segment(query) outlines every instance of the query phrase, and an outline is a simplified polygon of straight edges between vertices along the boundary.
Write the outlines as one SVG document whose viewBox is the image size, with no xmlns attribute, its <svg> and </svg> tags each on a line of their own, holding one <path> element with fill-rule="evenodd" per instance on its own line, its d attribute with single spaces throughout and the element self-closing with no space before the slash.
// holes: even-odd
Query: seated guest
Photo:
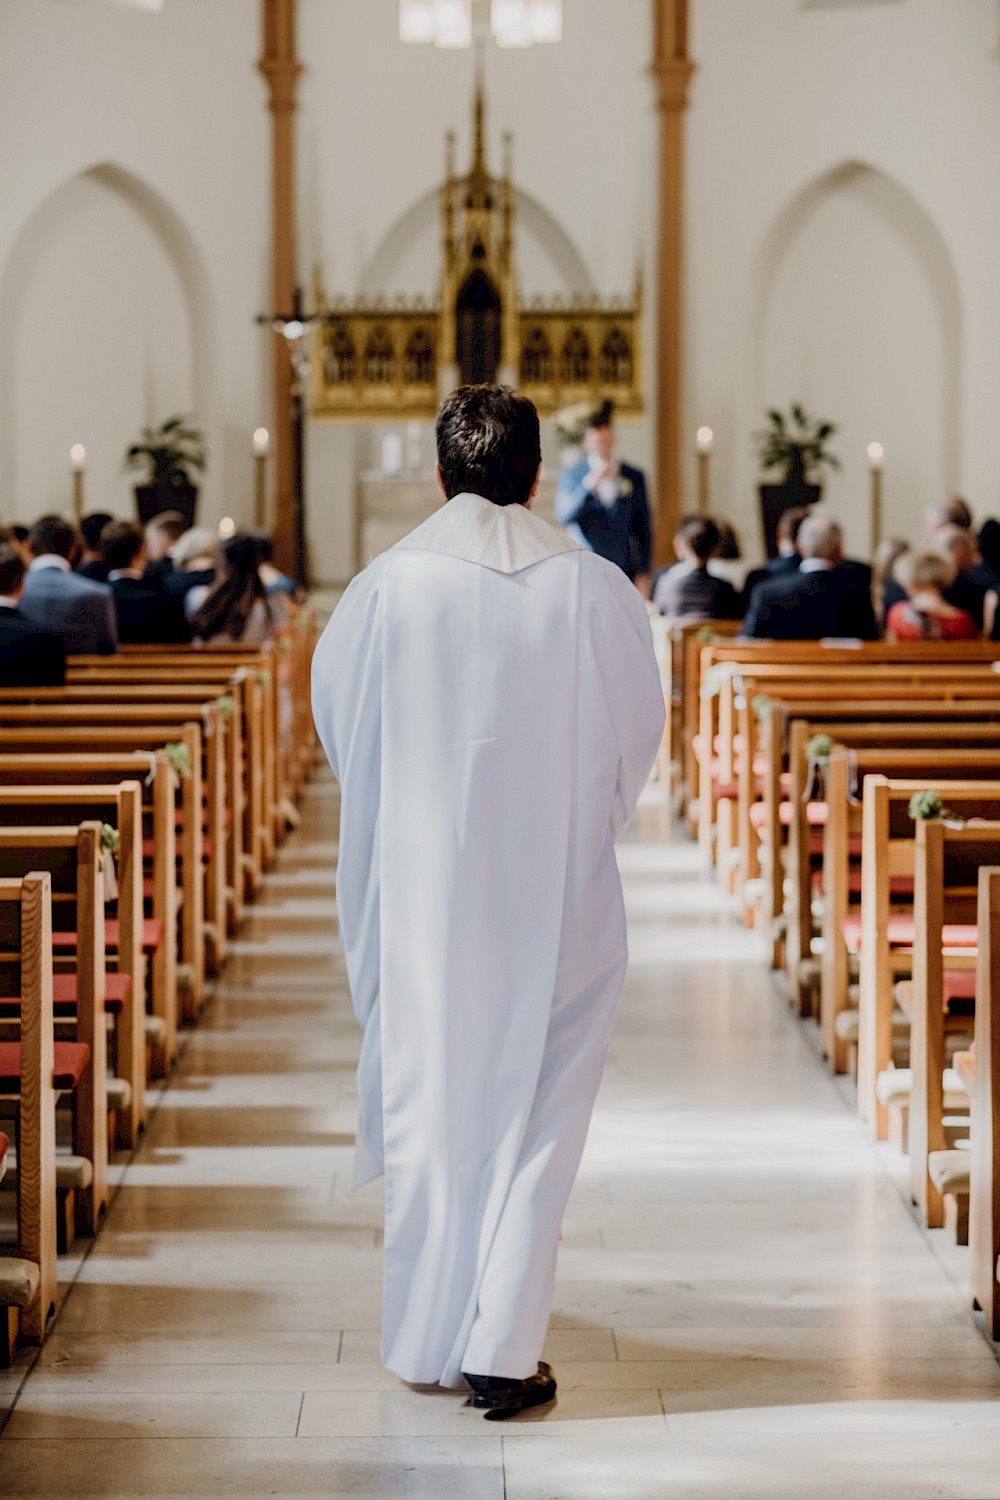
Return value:
<svg viewBox="0 0 1000 1500">
<path fill-rule="evenodd" d="M 743 557 L 739 536 L 731 524 L 722 520 L 715 521 L 719 535 L 718 549 L 708 564 L 708 571 L 714 577 L 728 581 L 737 593 L 743 592 L 749 568 Z"/>
<path fill-rule="evenodd" d="M 117 628 L 113 596 L 108 586 L 73 573 L 72 563 L 77 551 L 77 536 L 72 526 L 56 515 L 46 515 L 30 529 L 29 542 L 32 554 L 19 607 L 26 618 L 38 628 L 61 635 L 67 655 L 86 654 L 114 654 L 117 650 Z"/>
<path fill-rule="evenodd" d="M 174 544 L 170 552 L 171 569 L 163 575 L 163 584 L 168 593 L 181 597 L 183 603 L 190 591 L 197 587 L 211 587 L 215 581 L 218 562 L 218 535 L 207 528 L 195 528 L 186 531 Z"/>
<path fill-rule="evenodd" d="M 0 687 L 62 686 L 65 681 L 65 649 L 59 636 L 38 629 L 29 622 L 18 607 L 23 591 L 25 564 L 7 542 L 0 542 Z"/>
<path fill-rule="evenodd" d="M 264 531 L 254 532 L 258 547 L 258 562 L 259 572 L 268 594 L 280 593 L 296 599 L 304 598 L 304 592 L 295 580 L 280 572 L 273 564 L 274 546 L 272 538 Z"/>
<path fill-rule="evenodd" d="M 677 523 L 673 539 L 673 548 L 676 560 L 673 564 L 659 570 L 653 575 L 650 593 L 651 603 L 654 598 L 657 590 L 669 576 L 675 574 L 679 575 L 690 569 L 692 562 L 684 537 L 686 527 L 702 519 L 699 513 L 688 513 L 681 516 Z"/>
<path fill-rule="evenodd" d="M 767 579 L 798 570 L 801 561 L 797 547 L 797 537 L 802 524 L 810 513 L 806 507 L 792 507 L 784 511 L 778 519 L 776 531 L 777 555 L 766 562 L 763 567 L 755 569 L 748 574 L 745 583 L 745 598 L 749 601 L 756 586 Z"/>
<path fill-rule="evenodd" d="M 113 592 L 120 643 L 136 644 L 184 643 L 190 641 L 190 634 L 181 599 L 168 593 L 145 575 L 146 552 L 143 532 L 129 522 L 112 522 L 102 533 L 101 543 L 108 568 L 108 581 Z"/>
<path fill-rule="evenodd" d="M 945 592 L 954 580 L 954 568 L 936 552 L 904 557 L 897 565 L 896 576 L 907 591 L 907 600 L 895 603 L 888 612 L 886 620 L 886 637 L 891 642 L 931 640 L 975 640 L 980 633 L 968 612 L 948 602 Z"/>
<path fill-rule="evenodd" d="M 880 542 L 876 550 L 872 565 L 872 593 L 873 603 L 879 623 L 884 624 L 887 611 L 886 602 L 886 590 L 891 581 L 898 587 L 902 586 L 896 578 L 896 565 L 911 551 L 909 543 L 898 538 L 887 538 Z M 900 600 L 894 596 L 894 602 L 905 602 Z"/>
<path fill-rule="evenodd" d="M 797 545 L 802 560 L 799 568 L 761 582 L 754 591 L 743 626 L 742 637 L 781 640 L 817 640 L 827 638 L 878 639 L 867 574 L 859 567 L 844 562 L 842 529 L 828 516 L 813 512 L 800 526 Z"/>
<path fill-rule="evenodd" d="M 975 540 L 970 529 L 955 523 L 937 529 L 933 550 L 954 568 L 954 579 L 944 591 L 944 598 L 957 609 L 966 611 L 972 618 L 978 632 L 983 632 L 985 601 L 988 589 L 976 579 L 974 571 L 979 561 Z"/>
<path fill-rule="evenodd" d="M 677 618 L 739 619 L 740 615 L 740 597 L 727 580 L 713 576 L 707 567 L 718 548 L 720 539 L 718 527 L 710 518 L 699 518 L 685 523 L 677 541 L 689 566 L 682 569 L 671 569 L 658 581 L 652 602 L 661 614 Z"/>
<path fill-rule="evenodd" d="M 146 524 L 145 537 L 147 559 L 146 574 L 150 580 L 163 584 L 174 568 L 173 550 L 188 528 L 183 513 L 173 510 L 167 510 L 159 514 Z"/>
<path fill-rule="evenodd" d="M 113 522 L 114 517 L 108 513 L 98 512 L 84 517 L 80 525 L 82 544 L 76 564 L 76 571 L 79 575 L 102 583 L 107 582 L 108 568 L 101 549 L 101 537 L 105 528 Z"/>
<path fill-rule="evenodd" d="M 925 532 L 929 549 L 942 552 L 942 542 L 955 535 L 956 528 L 968 536 L 968 550 L 963 549 L 965 560 L 961 562 L 958 557 L 951 558 L 960 572 L 966 569 L 972 574 L 980 560 L 972 534 L 972 513 L 967 503 L 959 497 L 953 497 L 949 500 L 928 507 L 925 513 Z M 983 608 L 969 595 L 963 596 L 963 581 L 957 579 L 958 597 L 950 598 L 955 607 L 965 608 L 981 626 L 983 622 Z M 901 583 L 891 576 L 886 580 L 884 594 L 884 608 L 886 613 L 896 602 L 906 602 L 907 595 Z M 947 548 L 942 554 L 949 560 L 950 554 Z M 983 584 L 984 595 L 990 585 Z"/>
<path fill-rule="evenodd" d="M 31 551 L 29 540 L 29 530 L 25 526 L 16 523 L 5 529 L 5 539 L 16 555 L 20 557 L 26 571 L 29 566 L 33 555 Z"/>
<path fill-rule="evenodd" d="M 978 549 L 980 560 L 972 570 L 972 579 L 989 591 L 1000 592 L 1000 522 L 993 519 L 987 519 L 980 530 L 978 538 Z"/>
<path fill-rule="evenodd" d="M 222 542 L 220 549 L 220 576 L 213 586 L 199 585 L 187 593 L 185 606 L 195 640 L 207 645 L 247 644 L 256 645 L 272 640 L 288 621 L 288 607 L 281 593 L 268 595 L 259 573 L 257 540 L 252 533 L 239 532 Z"/>
</svg>

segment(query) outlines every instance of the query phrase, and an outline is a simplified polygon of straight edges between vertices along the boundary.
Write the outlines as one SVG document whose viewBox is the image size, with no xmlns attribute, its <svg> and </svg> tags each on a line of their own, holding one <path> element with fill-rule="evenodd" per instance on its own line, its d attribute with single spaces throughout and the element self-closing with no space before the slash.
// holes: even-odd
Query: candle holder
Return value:
<svg viewBox="0 0 1000 1500">
<path fill-rule="evenodd" d="M 704 426 L 698 429 L 696 436 L 696 446 L 698 470 L 697 477 L 697 502 L 698 514 L 703 517 L 708 515 L 710 508 L 710 481 L 711 457 L 714 435 L 711 428 Z"/>
<path fill-rule="evenodd" d="M 259 428 L 253 434 L 253 446 L 255 475 L 254 496 L 254 524 L 257 529 L 267 530 L 267 497 L 266 493 L 267 473 L 267 462 L 269 454 L 269 435 L 267 429 Z"/>
<path fill-rule="evenodd" d="M 871 556 L 874 557 L 882 541 L 883 527 L 883 476 L 884 448 L 880 443 L 874 442 L 868 446 L 868 455 L 870 467 L 871 492 L 870 499 L 870 536 Z"/>
<path fill-rule="evenodd" d="M 72 513 L 74 525 L 78 531 L 83 518 L 85 498 L 84 481 L 85 448 L 79 444 L 74 444 L 70 451 L 72 483 Z"/>
</svg>

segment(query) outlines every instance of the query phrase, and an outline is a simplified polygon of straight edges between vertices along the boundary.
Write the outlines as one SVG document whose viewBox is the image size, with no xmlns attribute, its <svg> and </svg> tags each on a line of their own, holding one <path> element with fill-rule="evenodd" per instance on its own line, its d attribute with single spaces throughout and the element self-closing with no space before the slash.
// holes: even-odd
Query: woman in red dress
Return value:
<svg viewBox="0 0 1000 1500">
<path fill-rule="evenodd" d="M 971 616 L 964 610 L 951 605 L 944 597 L 943 592 L 954 579 L 955 571 L 952 565 L 936 554 L 929 553 L 901 559 L 896 570 L 896 576 L 907 592 L 909 599 L 893 604 L 886 617 L 886 638 L 891 642 L 930 640 L 954 641 L 979 639 L 979 633 Z"/>
</svg>

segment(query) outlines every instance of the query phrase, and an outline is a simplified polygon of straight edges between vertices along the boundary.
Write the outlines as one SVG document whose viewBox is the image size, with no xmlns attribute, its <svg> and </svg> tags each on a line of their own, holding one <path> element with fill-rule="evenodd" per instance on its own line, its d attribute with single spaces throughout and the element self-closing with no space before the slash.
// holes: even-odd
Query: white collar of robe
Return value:
<svg viewBox="0 0 1000 1500">
<path fill-rule="evenodd" d="M 522 505 L 499 506 L 478 495 L 466 493 L 454 497 L 400 542 L 398 548 L 433 552 L 454 557 L 506 574 L 514 574 L 556 555 L 578 550 L 578 544 L 563 532 Z"/>
</svg>

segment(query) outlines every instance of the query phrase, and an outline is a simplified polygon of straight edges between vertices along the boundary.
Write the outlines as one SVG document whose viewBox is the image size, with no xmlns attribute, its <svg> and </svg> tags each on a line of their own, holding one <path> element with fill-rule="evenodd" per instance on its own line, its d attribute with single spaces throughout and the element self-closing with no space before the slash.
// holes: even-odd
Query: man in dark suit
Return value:
<svg viewBox="0 0 1000 1500">
<path fill-rule="evenodd" d="M 810 511 L 804 507 L 793 507 L 784 511 L 778 519 L 776 534 L 778 553 L 761 567 L 753 570 L 747 575 L 744 586 L 744 596 L 747 601 L 751 599 L 755 588 L 761 583 L 785 574 L 797 572 L 801 561 L 797 545 L 798 532 Z"/>
<path fill-rule="evenodd" d="M 589 421 L 584 437 L 585 458 L 581 462 L 562 471 L 555 501 L 556 518 L 579 543 L 618 565 L 634 581 L 645 579 L 649 572 L 652 546 L 651 521 L 643 472 L 619 462 L 611 403 L 606 403 Z"/>
<path fill-rule="evenodd" d="M 160 584 L 146 573 L 146 548 L 143 534 L 137 527 L 126 522 L 114 522 L 102 533 L 102 549 L 109 569 L 108 580 L 113 594 L 120 642 L 131 644 L 184 643 L 190 641 L 190 632 L 180 599 L 170 596 Z"/>
<path fill-rule="evenodd" d="M 37 630 L 24 616 L 18 606 L 23 590 L 25 569 L 23 561 L 6 542 L 0 542 L 0 685 L 10 687 L 61 686 L 65 683 L 65 651 L 59 636 Z"/>
<path fill-rule="evenodd" d="M 25 581 L 20 607 L 26 618 L 38 628 L 58 634 L 62 637 L 67 654 L 115 654 L 118 644 L 114 605 L 110 587 L 72 573 L 72 562 L 79 548 L 75 530 L 58 515 L 47 515 L 30 528 L 29 541 L 33 556 Z"/>
<path fill-rule="evenodd" d="M 803 522 L 798 535 L 798 548 L 802 559 L 799 569 L 781 574 L 758 585 L 751 600 L 742 631 L 743 638 L 786 640 L 817 640 L 825 638 L 877 639 L 879 634 L 865 572 L 859 566 L 844 563 L 841 527 L 826 516 L 813 513 Z"/>
<path fill-rule="evenodd" d="M 79 575 L 101 583 L 107 582 L 108 569 L 101 547 L 101 537 L 104 530 L 115 518 L 108 513 L 97 512 L 84 517 L 80 524 L 82 543 L 75 570 Z"/>
<path fill-rule="evenodd" d="M 699 517 L 683 522 L 678 534 L 676 544 L 682 555 L 682 564 L 665 572 L 654 589 L 652 601 L 661 614 L 679 618 L 736 619 L 741 617 L 740 597 L 730 583 L 709 573 L 707 564 L 716 553 L 720 543 L 719 529 L 710 518 Z"/>
</svg>

